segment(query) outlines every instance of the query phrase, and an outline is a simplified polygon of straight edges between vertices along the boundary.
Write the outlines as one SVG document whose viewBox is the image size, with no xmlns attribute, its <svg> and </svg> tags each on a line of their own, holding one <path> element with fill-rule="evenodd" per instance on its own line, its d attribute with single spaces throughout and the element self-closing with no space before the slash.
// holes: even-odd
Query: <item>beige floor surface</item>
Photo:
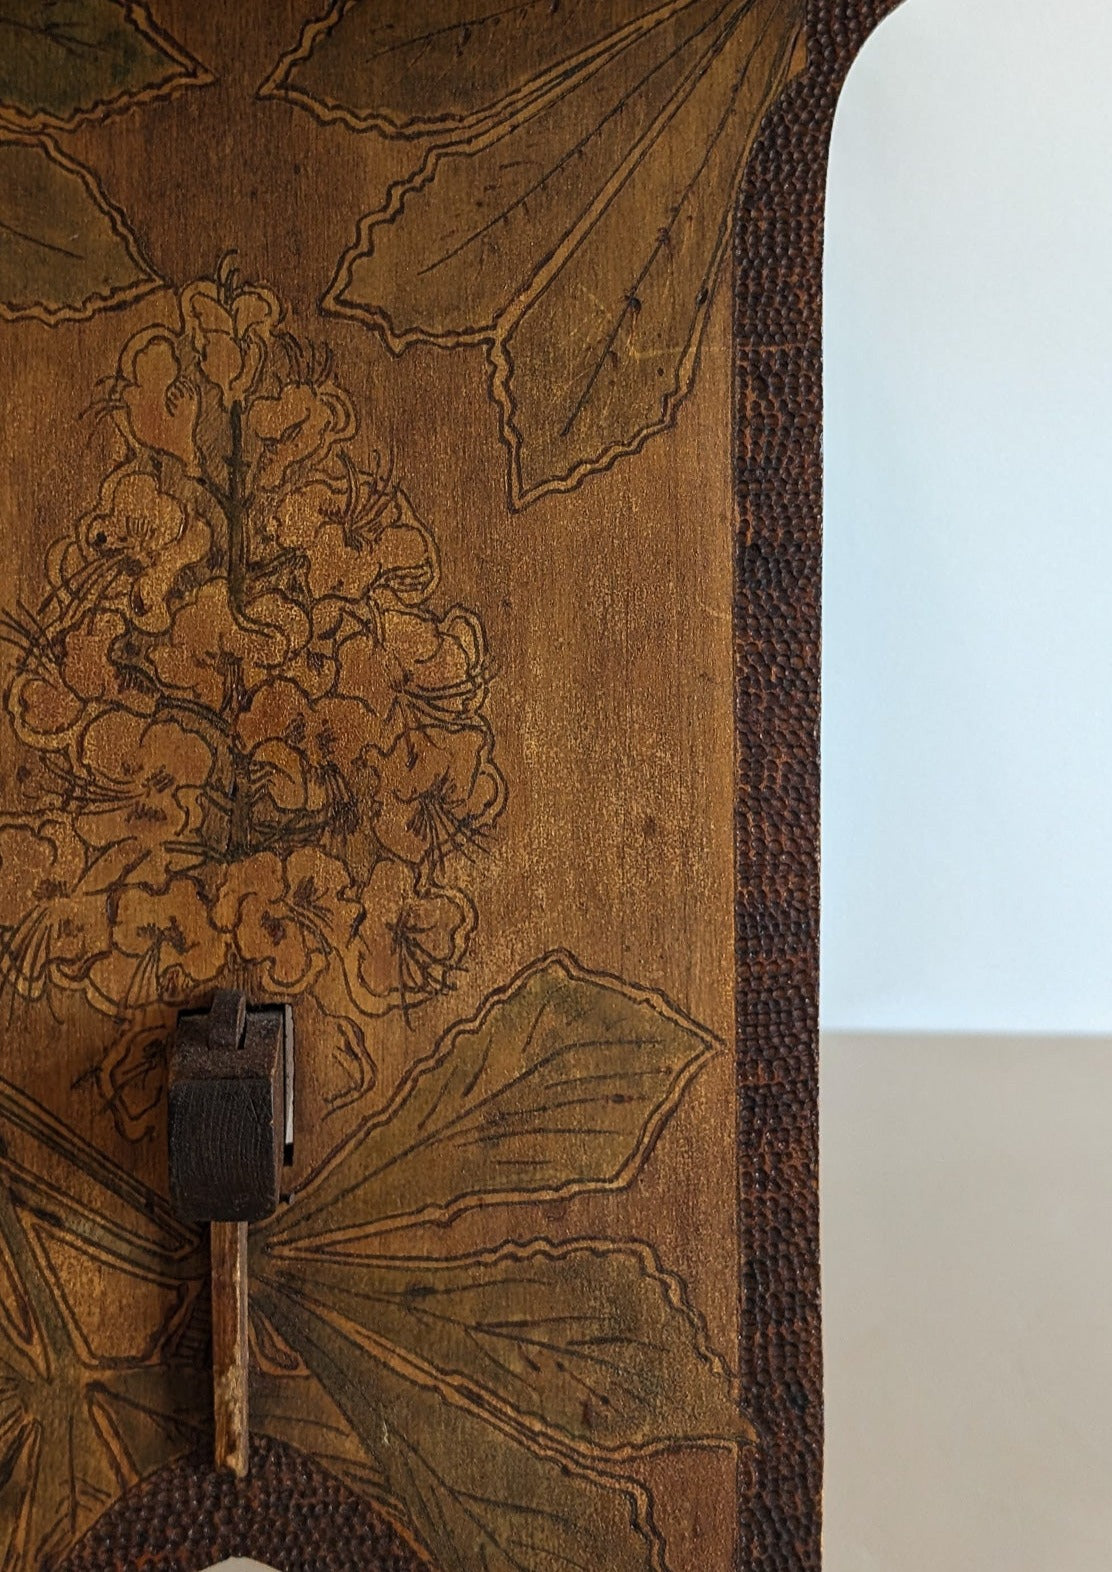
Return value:
<svg viewBox="0 0 1112 1572">
<path fill-rule="evenodd" d="M 822 1100 L 827 1431 L 825 1572 L 1109 1572 L 1112 1551 L 1112 1039 L 828 1035 L 823 1043 Z"/>
</svg>

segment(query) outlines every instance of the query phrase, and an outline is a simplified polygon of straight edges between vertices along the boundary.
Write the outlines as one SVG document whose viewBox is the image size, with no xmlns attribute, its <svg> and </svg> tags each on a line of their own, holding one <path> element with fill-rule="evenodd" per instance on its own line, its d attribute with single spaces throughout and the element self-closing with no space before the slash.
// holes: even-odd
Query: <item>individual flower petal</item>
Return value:
<svg viewBox="0 0 1112 1572">
<path fill-rule="evenodd" d="M 398 492 L 396 502 L 396 514 L 374 539 L 373 548 L 377 563 L 375 584 L 376 598 L 382 604 L 390 596 L 401 606 L 414 606 L 426 600 L 436 587 L 440 574 L 438 551 L 432 535 L 420 521 L 404 493 Z"/>
<path fill-rule="evenodd" d="M 206 522 L 161 489 L 151 474 L 125 469 L 110 476 L 103 486 L 98 510 L 84 521 L 81 532 L 87 559 L 98 558 L 121 569 L 107 591 L 119 584 L 130 622 L 145 632 L 163 633 L 170 624 L 169 592 L 181 569 L 205 559 L 211 547 L 211 530 Z"/>
<path fill-rule="evenodd" d="M 344 896 L 351 879 L 344 864 L 312 848 L 297 848 L 284 859 L 272 851 L 254 854 L 231 868 L 215 908 L 215 921 L 232 935 L 243 960 L 258 967 L 265 990 L 279 996 L 301 992 L 325 964 L 327 955 L 346 944 L 361 915 L 358 905 Z"/>
<path fill-rule="evenodd" d="M 30 902 L 50 900 L 59 895 L 72 892 L 84 871 L 86 863 L 85 850 L 65 819 L 55 816 L 33 823 L 10 817 L 0 818 L 0 911 L 7 917 L 25 908 Z"/>
<path fill-rule="evenodd" d="M 312 786 L 304 754 L 280 738 L 272 738 L 257 745 L 250 754 L 249 771 L 252 788 L 259 796 L 267 795 L 276 809 L 286 812 L 311 809 L 310 797 Z"/>
<path fill-rule="evenodd" d="M 201 734 L 171 719 L 150 719 L 122 710 L 110 710 L 93 721 L 84 734 L 77 754 L 84 774 L 77 790 L 75 826 L 84 841 L 94 849 L 132 842 L 137 850 L 131 879 L 157 889 L 165 886 L 173 874 L 198 865 L 205 853 L 198 836 L 204 815 L 203 791 L 214 769 L 213 747 Z"/>
<path fill-rule="evenodd" d="M 0 821 L 0 906 L 12 928 L 0 958 L 0 978 L 26 997 L 40 999 L 51 982 L 70 987 L 85 976 L 93 959 L 109 949 L 108 920 L 103 892 L 85 887 L 86 853 L 68 821 L 55 815 L 31 822 L 10 818 Z"/>
<path fill-rule="evenodd" d="M 250 690 L 258 686 L 272 670 L 282 665 L 289 651 L 286 641 L 277 628 L 265 629 L 246 625 L 232 610 L 227 581 L 218 578 L 204 585 L 194 600 L 174 614 L 167 639 L 155 645 L 148 658 L 166 687 L 220 713 L 225 707 L 230 693 L 239 688 Z"/>
<path fill-rule="evenodd" d="M 353 942 L 342 958 L 350 990 L 357 1004 L 369 996 L 370 1002 L 363 1004 L 368 1013 L 381 1013 L 381 1000 L 411 1006 L 448 989 L 461 963 L 475 925 L 475 912 L 469 900 L 458 891 L 423 887 L 412 867 L 405 863 L 386 856 L 376 866 L 358 901 L 366 913 Z"/>
<path fill-rule="evenodd" d="M 314 600 L 311 607 L 309 633 L 304 645 L 283 666 L 283 675 L 295 683 L 311 699 L 325 696 L 334 689 L 338 671 L 336 648 L 338 640 L 363 626 L 348 603 L 340 599 Z"/>
<path fill-rule="evenodd" d="M 472 727 L 453 729 L 431 726 L 403 734 L 379 763 L 379 805 L 374 826 L 379 841 L 390 854 L 416 865 L 427 858 L 438 874 L 451 854 L 472 852 L 501 809 L 505 783 L 491 759 L 491 739 L 484 729 Z"/>
<path fill-rule="evenodd" d="M 62 628 L 35 623 L 24 625 L 18 617 L 9 616 L 6 626 L 7 642 L 16 645 L 20 653 L 6 693 L 6 703 L 16 736 L 39 753 L 53 753 L 69 749 L 101 700 L 129 710 L 151 712 L 154 702 L 149 694 L 124 681 L 112 657 L 118 640 L 128 627 L 121 614 L 111 608 L 84 611 L 70 607 Z"/>
<path fill-rule="evenodd" d="M 47 667 L 42 670 L 18 671 L 13 678 L 7 694 L 7 705 L 15 733 L 19 740 L 42 752 L 55 752 L 66 748 L 76 737 L 87 711 L 85 702 L 66 684 L 60 672 Z"/>
<path fill-rule="evenodd" d="M 133 707 L 145 704 L 154 705 L 121 683 L 113 658 L 113 649 L 117 640 L 127 631 L 127 623 L 119 611 L 94 608 L 61 635 L 60 673 L 69 688 L 83 701 L 101 698 Z"/>
<path fill-rule="evenodd" d="M 215 280 L 205 280 L 190 286 L 181 293 L 182 316 L 205 374 L 220 390 L 225 409 L 230 409 L 233 403 L 244 401 L 258 381 L 271 331 L 281 319 L 281 309 L 275 295 L 257 286 L 248 286 L 230 294 Z"/>
<path fill-rule="evenodd" d="M 284 483 L 296 466 L 323 461 L 334 448 L 354 435 L 357 425 L 352 407 L 345 393 L 333 384 L 316 385 L 304 382 L 290 382 L 274 395 L 257 397 L 252 401 L 247 414 L 247 430 L 257 447 L 253 479 L 256 488 L 273 491 Z"/>
<path fill-rule="evenodd" d="M 327 696 L 310 702 L 297 683 L 278 677 L 257 689 L 238 721 L 237 738 L 256 766 L 280 770 L 286 779 L 279 789 L 288 796 L 298 779 L 289 750 L 299 755 L 300 777 L 304 784 L 304 809 L 324 814 L 328 826 L 338 830 L 354 829 L 358 816 L 356 785 L 371 765 L 372 755 L 385 738 L 373 710 L 356 698 Z M 282 752 L 275 752 L 276 743 L 282 744 Z"/>
<path fill-rule="evenodd" d="M 353 635 L 340 643 L 337 653 L 339 668 L 337 692 L 362 695 L 385 718 L 400 701 L 410 713 L 430 720 L 451 723 L 467 719 L 481 711 L 487 692 L 485 641 L 478 619 L 457 607 L 440 619 L 414 611 L 383 611 L 374 630 Z"/>
<path fill-rule="evenodd" d="M 344 506 L 344 492 L 342 487 L 329 485 L 321 480 L 291 490 L 276 501 L 271 522 L 274 538 L 283 549 L 310 553 L 322 528 L 330 521 L 342 518 Z"/>
<path fill-rule="evenodd" d="M 233 934 L 237 950 L 246 962 L 260 965 L 267 988 L 273 992 L 296 992 L 308 982 L 314 966 L 314 953 L 305 930 L 286 908 L 287 886 L 282 859 L 275 853 L 261 852 L 233 865 L 215 908 L 215 918 L 220 927 Z"/>
<path fill-rule="evenodd" d="M 286 887 L 282 858 L 274 852 L 259 852 L 250 857 L 229 865 L 213 908 L 213 915 L 216 925 L 224 931 L 231 931 L 236 928 L 244 901 L 257 896 L 264 901 L 275 904 L 284 896 Z"/>
<path fill-rule="evenodd" d="M 286 667 L 289 659 L 308 647 L 312 633 L 312 626 L 307 610 L 288 595 L 278 590 L 249 592 L 242 612 L 241 623 L 277 642 L 284 651 L 282 666 Z"/>
<path fill-rule="evenodd" d="M 152 327 L 131 338 L 121 356 L 117 389 L 118 403 L 117 420 L 126 438 L 140 452 L 152 450 L 173 455 L 180 460 L 189 475 L 199 474 L 199 458 L 195 437 L 200 410 L 200 395 L 195 385 L 184 375 L 176 336 L 165 327 Z"/>
<path fill-rule="evenodd" d="M 336 598 L 388 608 L 420 604 L 433 591 L 440 575 L 436 544 L 400 489 L 382 486 L 377 476 L 355 475 L 355 491 L 318 482 L 294 490 L 281 497 L 274 509 L 273 536 L 284 549 L 303 552 L 308 560 L 308 587 L 314 601 Z"/>
<path fill-rule="evenodd" d="M 227 959 L 228 939 L 216 926 L 210 907 L 195 879 L 180 875 L 158 893 L 134 885 L 123 889 L 113 900 L 112 946 L 117 954 L 143 961 L 148 984 L 146 995 L 168 1002 L 190 999 L 221 975 Z M 146 996 L 131 1000 L 135 1004 L 147 1002 Z"/>
</svg>

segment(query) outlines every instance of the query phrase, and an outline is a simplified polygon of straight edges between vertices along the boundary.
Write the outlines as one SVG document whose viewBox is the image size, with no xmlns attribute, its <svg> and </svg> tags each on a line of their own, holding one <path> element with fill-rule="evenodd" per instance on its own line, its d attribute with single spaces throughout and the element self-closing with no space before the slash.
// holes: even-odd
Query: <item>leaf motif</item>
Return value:
<svg viewBox="0 0 1112 1572">
<path fill-rule="evenodd" d="M 294 1375 L 277 1375 L 252 1369 L 250 1403 L 252 1427 L 282 1443 L 291 1445 L 315 1460 L 358 1493 L 380 1500 L 389 1495 L 385 1477 L 361 1444 L 347 1420 L 306 1367 Z M 257 1321 L 257 1310 L 253 1307 L 253 1319 Z M 402 1514 L 399 1506 L 393 1515 Z"/>
<path fill-rule="evenodd" d="M 82 1138 L 28 1094 L 0 1076 L 0 1159 L 9 1196 L 24 1205 L 39 1201 L 52 1220 L 93 1241 L 108 1244 L 126 1263 L 153 1272 L 168 1271 L 185 1281 L 199 1269 L 200 1244 L 197 1232 L 180 1221 L 168 1203 Z"/>
<path fill-rule="evenodd" d="M 211 1421 L 209 1395 L 200 1366 L 158 1365 L 105 1371 L 88 1389 L 87 1406 L 97 1436 L 109 1454 L 117 1488 L 122 1490 L 152 1474 L 173 1458 L 190 1450 L 207 1435 Z"/>
<path fill-rule="evenodd" d="M 363 1328 L 374 1347 L 385 1340 L 437 1385 L 447 1383 L 464 1400 L 550 1441 L 569 1443 L 587 1456 L 756 1439 L 721 1360 L 712 1352 L 676 1278 L 664 1273 L 647 1245 L 588 1239 L 561 1245 L 540 1239 L 491 1252 L 442 1260 L 382 1257 L 331 1259 L 317 1253 L 310 1269 L 262 1261 L 256 1271 L 263 1281 L 273 1277 L 321 1317 L 340 1316 L 349 1328 Z"/>
<path fill-rule="evenodd" d="M 622 167 L 642 155 L 661 131 L 674 100 L 696 84 L 716 41 L 712 24 L 722 10 L 722 0 L 692 0 L 590 71 L 581 72 L 542 104 L 461 145 L 436 141 L 413 178 L 392 188 L 382 209 L 364 218 L 356 245 L 344 260 L 327 303 L 379 325 L 395 351 L 425 339 L 446 346 L 496 340 L 504 321 L 518 317 L 532 295 L 571 260 L 599 196 L 615 185 Z"/>
<path fill-rule="evenodd" d="M 30 317 L 46 323 L 87 317 L 102 309 L 136 299 L 159 285 L 121 214 L 106 199 L 89 170 L 67 158 L 47 137 L 0 136 L 0 318 Z"/>
<path fill-rule="evenodd" d="M 162 1200 L 106 1159 L 29 1096 L 0 1078 L 0 1283 L 15 1290 L 15 1302 L 0 1322 L 0 1564 L 14 1572 L 32 1572 L 65 1548 L 129 1485 L 190 1447 L 198 1433 L 198 1412 L 207 1395 L 199 1372 L 196 1306 L 203 1276 L 198 1236 L 178 1223 Z"/>
<path fill-rule="evenodd" d="M 0 1388 L 0 1566 L 18 1571 L 31 1565 L 26 1549 L 32 1530 L 31 1519 L 37 1463 L 36 1438 L 18 1405 L 7 1399 Z"/>
<path fill-rule="evenodd" d="M 576 249 L 574 266 L 564 267 L 497 339 L 491 356 L 512 464 L 511 489 L 521 503 L 550 490 L 570 490 L 584 476 L 638 450 L 651 435 L 667 428 L 694 381 L 699 347 L 721 261 L 727 249 L 741 179 L 761 122 L 791 74 L 799 13 L 781 0 L 747 7 L 732 38 L 724 38 L 684 103 L 671 107 L 666 135 L 656 136 L 598 214 Z"/>
<path fill-rule="evenodd" d="M 318 1313 L 270 1281 L 258 1288 L 259 1301 L 284 1338 L 297 1347 L 383 1470 L 391 1496 L 382 1503 L 386 1511 L 404 1501 L 407 1528 L 443 1572 L 580 1572 L 605 1567 L 608 1572 L 664 1572 L 660 1546 L 651 1524 L 646 1495 L 632 1480 L 608 1481 L 525 1445 L 512 1433 L 460 1404 L 453 1394 L 424 1383 L 396 1367 L 385 1352 L 373 1353 L 352 1337 L 340 1319 Z"/>
<path fill-rule="evenodd" d="M 68 128 L 83 120 L 96 119 L 133 104 L 165 96 L 184 86 L 210 83 L 212 76 L 154 24 L 143 5 L 131 0 L 126 5 L 117 0 L 0 0 L 0 116 L 29 129 Z"/>
<path fill-rule="evenodd" d="M 396 352 L 419 340 L 449 347 L 485 343 L 510 458 L 510 498 L 518 508 L 549 491 L 570 489 L 670 425 L 695 376 L 698 348 L 748 157 L 765 113 L 803 63 L 803 0 L 691 0 L 659 8 L 585 58 L 563 56 L 558 19 L 548 36 L 563 70 L 549 92 L 538 90 L 466 140 L 436 140 L 415 175 L 393 187 L 383 208 L 365 217 L 324 298 L 325 307 L 373 323 Z"/>
<path fill-rule="evenodd" d="M 326 121 L 339 120 L 358 130 L 375 129 L 392 135 L 465 134 L 522 106 L 559 83 L 569 70 L 581 69 L 621 47 L 625 40 L 676 8 L 683 0 L 584 0 L 559 15 L 559 53 L 554 55 L 552 33 L 544 24 L 552 0 L 529 0 L 508 8 L 502 0 L 440 0 L 436 7 L 371 4 L 364 0 L 336 0 L 324 17 L 307 23 L 296 47 L 284 55 L 260 90 L 260 96 L 280 97 L 300 104 Z"/>
<path fill-rule="evenodd" d="M 712 1037 L 659 996 L 584 970 L 569 956 L 556 952 L 534 963 L 487 1003 L 478 1017 L 453 1029 L 434 1056 L 414 1066 L 385 1110 L 341 1147 L 289 1211 L 260 1232 L 272 1250 L 306 1244 L 317 1250 L 365 1238 L 417 1220 L 450 1217 L 489 1200 L 507 1201 L 620 1188 L 629 1183 L 692 1078 L 717 1049 Z"/>
</svg>

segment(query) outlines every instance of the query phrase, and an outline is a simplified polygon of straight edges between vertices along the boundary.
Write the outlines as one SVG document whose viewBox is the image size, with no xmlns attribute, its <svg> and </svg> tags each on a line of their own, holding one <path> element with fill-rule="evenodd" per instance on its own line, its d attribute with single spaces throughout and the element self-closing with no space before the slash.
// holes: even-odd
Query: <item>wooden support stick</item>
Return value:
<svg viewBox="0 0 1112 1572">
<path fill-rule="evenodd" d="M 213 1365 L 216 1466 L 243 1478 L 247 1475 L 249 1438 L 248 1411 L 248 1279 L 247 1256 L 248 1224 L 244 1222 L 213 1222 L 210 1231 Z"/>
<path fill-rule="evenodd" d="M 289 1007 L 249 1007 L 242 990 L 217 990 L 209 1010 L 179 1013 L 168 1078 L 168 1138 L 170 1189 L 177 1212 L 189 1222 L 210 1224 L 215 1465 L 242 1478 L 247 1475 L 249 1455 L 248 1397 L 248 1223 L 271 1216 L 279 1204 L 283 1159 L 292 1142 L 292 1025 Z"/>
</svg>

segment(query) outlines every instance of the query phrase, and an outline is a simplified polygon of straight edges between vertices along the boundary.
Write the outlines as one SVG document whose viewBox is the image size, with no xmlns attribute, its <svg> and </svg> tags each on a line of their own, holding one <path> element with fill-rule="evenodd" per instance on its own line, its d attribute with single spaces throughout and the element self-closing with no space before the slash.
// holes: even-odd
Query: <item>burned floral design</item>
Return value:
<svg viewBox="0 0 1112 1572">
<path fill-rule="evenodd" d="M 476 924 L 475 906 L 461 882 L 499 815 L 505 794 L 486 710 L 488 677 L 483 628 L 472 610 L 436 603 L 441 571 L 435 538 L 381 456 L 356 457 L 360 423 L 327 353 L 295 337 L 275 296 L 225 265 L 179 293 L 170 320 L 149 324 L 125 343 L 103 405 L 120 447 L 93 505 L 46 553 L 47 591 L 37 607 L 12 606 L 2 623 L 11 659 L 3 696 L 25 775 L 38 765 L 39 801 L 0 824 L 0 884 L 5 890 L 0 982 L 29 1000 L 79 988 L 94 1008 L 118 1020 L 125 1053 L 115 1044 L 100 1082 L 123 1129 L 139 1135 L 152 1117 L 150 1045 L 159 1037 L 158 1013 L 197 999 L 223 975 L 265 998 L 312 1001 L 335 1021 L 346 1068 L 342 1098 L 372 1084 L 367 1020 L 419 1004 L 452 985 Z"/>
</svg>

